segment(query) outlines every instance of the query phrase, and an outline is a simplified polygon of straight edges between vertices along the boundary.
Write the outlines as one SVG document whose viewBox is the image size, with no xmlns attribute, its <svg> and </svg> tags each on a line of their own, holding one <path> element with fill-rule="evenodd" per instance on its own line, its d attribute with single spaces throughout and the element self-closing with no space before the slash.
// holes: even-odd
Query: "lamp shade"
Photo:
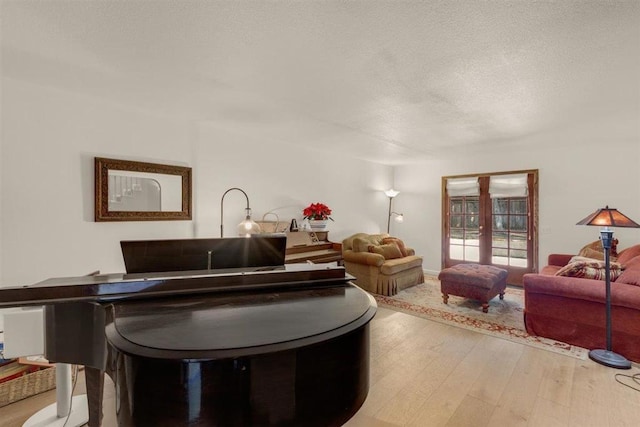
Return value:
<svg viewBox="0 0 640 427">
<path fill-rule="evenodd" d="M 261 232 L 261 227 L 256 222 L 251 219 L 250 209 L 246 209 L 247 211 L 246 218 L 242 222 L 238 224 L 237 228 L 239 236 L 243 236 L 247 237 L 252 234 L 257 234 Z"/>
<path fill-rule="evenodd" d="M 399 193 L 399 191 L 395 190 L 392 188 L 384 191 L 386 196 L 391 198 L 396 197 Z"/>
<path fill-rule="evenodd" d="M 242 237 L 243 236 L 247 236 L 253 234 L 257 234 L 261 232 L 260 226 L 255 222 L 249 219 L 250 220 L 245 220 L 240 223 L 237 228 L 238 230 L 238 235 Z"/>
<path fill-rule="evenodd" d="M 616 209 L 607 207 L 599 209 L 590 215 L 578 222 L 577 225 L 585 225 L 607 227 L 617 227 L 640 228 L 640 224 L 637 223 L 621 213 Z"/>
</svg>

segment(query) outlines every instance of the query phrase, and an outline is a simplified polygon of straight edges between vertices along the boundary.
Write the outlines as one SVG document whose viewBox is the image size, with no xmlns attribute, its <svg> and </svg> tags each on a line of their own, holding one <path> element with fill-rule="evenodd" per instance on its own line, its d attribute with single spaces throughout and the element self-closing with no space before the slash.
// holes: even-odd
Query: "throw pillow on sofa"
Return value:
<svg viewBox="0 0 640 427">
<path fill-rule="evenodd" d="M 604 260 L 604 250 L 602 244 L 600 240 L 596 240 L 586 245 L 578 252 L 578 256 L 601 260 Z M 617 249 L 618 240 L 614 238 L 612 244 L 610 251 L 610 256 L 611 260 L 615 260 L 618 256 Z"/>
<path fill-rule="evenodd" d="M 385 259 L 393 259 L 402 258 L 402 254 L 398 246 L 394 243 L 387 243 L 389 244 L 377 245 L 370 245 L 368 249 L 370 253 L 376 253 L 384 256 Z"/>
<path fill-rule="evenodd" d="M 605 261 L 590 259 L 582 257 L 573 257 L 570 262 L 555 273 L 556 276 L 565 276 L 601 280 L 605 280 Z M 610 263 L 610 280 L 614 281 L 619 277 L 622 272 L 621 264 L 614 262 Z"/>
<path fill-rule="evenodd" d="M 354 238 L 352 243 L 353 251 L 356 252 L 367 252 L 368 250 L 369 245 L 371 245 L 371 241 L 361 238 Z"/>
<path fill-rule="evenodd" d="M 623 266 L 623 270 L 621 275 L 617 278 L 616 282 L 638 286 L 640 286 L 640 256 L 636 256 L 629 261 Z"/>
<path fill-rule="evenodd" d="M 383 238 L 382 243 L 385 244 L 393 243 L 397 245 L 402 255 L 402 257 L 406 257 L 408 254 L 406 250 L 406 247 L 404 243 L 401 239 L 394 237 L 385 237 L 387 238 Z"/>
<path fill-rule="evenodd" d="M 618 262 L 623 265 L 625 265 L 634 258 L 639 255 L 640 255 L 640 244 L 638 244 L 625 249 L 624 250 L 620 252 L 617 262 Z"/>
</svg>

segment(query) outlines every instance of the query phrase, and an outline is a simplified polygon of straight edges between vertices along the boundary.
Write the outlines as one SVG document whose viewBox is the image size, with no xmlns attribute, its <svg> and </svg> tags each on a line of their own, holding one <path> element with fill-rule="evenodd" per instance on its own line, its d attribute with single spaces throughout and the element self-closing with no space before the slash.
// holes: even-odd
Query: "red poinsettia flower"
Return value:
<svg viewBox="0 0 640 427">
<path fill-rule="evenodd" d="M 328 215 L 331 215 L 332 211 L 327 205 L 320 203 L 312 203 L 307 207 L 303 209 L 303 213 L 304 219 L 317 220 L 334 220 Z"/>
</svg>

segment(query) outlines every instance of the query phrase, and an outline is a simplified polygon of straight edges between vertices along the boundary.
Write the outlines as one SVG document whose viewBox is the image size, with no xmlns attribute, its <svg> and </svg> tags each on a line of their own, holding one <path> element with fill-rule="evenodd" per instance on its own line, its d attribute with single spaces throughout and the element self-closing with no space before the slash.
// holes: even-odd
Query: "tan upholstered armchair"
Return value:
<svg viewBox="0 0 640 427">
<path fill-rule="evenodd" d="M 387 295 L 393 295 L 403 289 L 424 282 L 424 273 L 422 267 L 422 257 L 416 255 L 413 249 L 405 247 L 402 241 L 387 234 L 375 234 L 357 233 L 343 240 L 342 248 L 345 270 L 356 278 L 355 284 L 367 291 L 378 294 Z"/>
</svg>

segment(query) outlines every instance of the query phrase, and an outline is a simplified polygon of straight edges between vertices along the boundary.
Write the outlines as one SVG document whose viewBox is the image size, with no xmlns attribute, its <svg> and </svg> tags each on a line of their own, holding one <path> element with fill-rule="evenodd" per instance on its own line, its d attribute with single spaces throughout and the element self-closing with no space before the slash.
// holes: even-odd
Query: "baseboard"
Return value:
<svg viewBox="0 0 640 427">
<path fill-rule="evenodd" d="M 438 277 L 440 271 L 433 270 L 429 270 L 423 269 L 423 271 L 426 276 L 430 276 L 436 278 Z"/>
</svg>

